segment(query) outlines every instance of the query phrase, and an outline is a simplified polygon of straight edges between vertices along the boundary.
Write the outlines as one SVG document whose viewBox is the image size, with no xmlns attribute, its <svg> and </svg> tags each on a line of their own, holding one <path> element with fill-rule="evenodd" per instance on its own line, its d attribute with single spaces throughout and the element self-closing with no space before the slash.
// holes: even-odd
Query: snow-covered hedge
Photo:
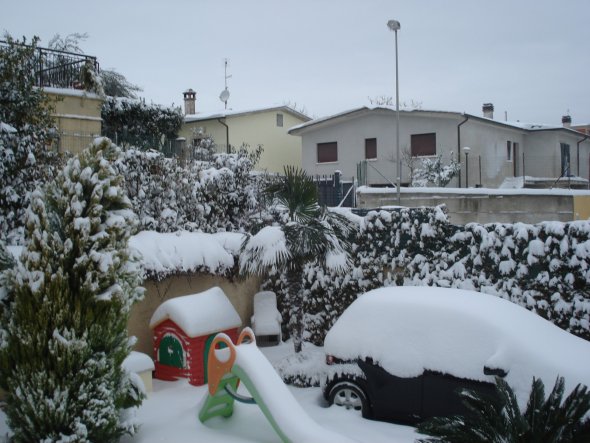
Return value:
<svg viewBox="0 0 590 443">
<path fill-rule="evenodd" d="M 214 154 L 210 160 L 204 161 L 191 160 L 185 161 L 175 158 L 167 158 L 157 152 L 146 152 L 135 149 L 128 149 L 125 153 L 125 160 L 118 163 L 118 168 L 125 177 L 127 193 L 140 220 L 140 229 L 161 232 L 173 232 L 180 230 L 209 232 L 234 231 L 243 231 L 249 224 L 249 217 L 258 206 L 257 193 L 260 177 L 251 173 L 261 151 L 250 152 L 246 147 L 242 147 L 234 154 Z"/>
<path fill-rule="evenodd" d="M 536 312 L 566 330 L 590 340 L 590 294 L 586 288 L 590 282 L 590 221 L 579 221 L 567 223 L 549 222 L 531 225 L 521 223 L 480 225 L 474 223 L 459 227 L 449 223 L 442 207 L 430 208 L 410 208 L 393 211 L 371 211 L 364 218 L 356 217 L 359 228 L 352 240 L 354 247 L 352 269 L 343 274 L 327 271 L 316 265 L 306 267 L 304 278 L 308 316 L 306 320 L 307 339 L 320 345 L 327 331 L 344 310 L 359 294 L 384 285 L 427 285 L 473 289 L 501 296 Z M 265 288 L 284 295 L 286 287 L 284 275 L 273 274 L 265 284 Z M 288 317 L 289 307 L 282 303 L 281 310 L 285 321 Z"/>
</svg>

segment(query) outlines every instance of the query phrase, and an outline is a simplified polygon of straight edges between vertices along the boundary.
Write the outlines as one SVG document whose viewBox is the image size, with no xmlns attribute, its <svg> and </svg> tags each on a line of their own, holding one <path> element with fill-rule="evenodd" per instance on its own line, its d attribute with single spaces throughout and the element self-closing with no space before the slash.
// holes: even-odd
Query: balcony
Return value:
<svg viewBox="0 0 590 443">
<path fill-rule="evenodd" d="M 99 64 L 96 57 L 71 52 L 55 50 L 47 48 L 36 47 L 32 57 L 27 68 L 34 72 L 35 81 L 35 85 L 41 87 L 67 88 L 70 89 L 86 89 L 90 82 L 93 73 L 98 74 L 99 70 Z M 0 41 L 0 52 L 9 45 L 6 41 Z"/>
</svg>

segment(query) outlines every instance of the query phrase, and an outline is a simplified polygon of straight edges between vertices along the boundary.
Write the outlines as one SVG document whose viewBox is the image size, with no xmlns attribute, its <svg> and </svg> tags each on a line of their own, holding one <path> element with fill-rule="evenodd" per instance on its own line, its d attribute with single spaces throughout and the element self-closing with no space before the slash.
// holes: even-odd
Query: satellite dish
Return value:
<svg viewBox="0 0 590 443">
<path fill-rule="evenodd" d="M 230 96 L 229 90 L 226 87 L 221 93 L 219 97 L 222 102 L 226 103 L 228 100 Z"/>
</svg>

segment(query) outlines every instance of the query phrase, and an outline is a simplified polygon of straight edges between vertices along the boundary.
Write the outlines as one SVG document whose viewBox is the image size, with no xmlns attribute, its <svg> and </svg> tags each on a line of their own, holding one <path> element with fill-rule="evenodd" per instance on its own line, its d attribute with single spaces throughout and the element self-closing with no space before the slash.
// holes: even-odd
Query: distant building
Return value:
<svg viewBox="0 0 590 443">
<path fill-rule="evenodd" d="M 277 106 L 247 110 L 226 110 L 216 113 L 204 113 L 196 111 L 196 92 L 190 89 L 184 92 L 185 112 L 184 123 L 179 133 L 179 137 L 186 139 L 187 145 L 194 145 L 207 136 L 211 136 L 216 144 L 219 152 L 227 152 L 232 148 L 238 148 L 244 144 L 249 145 L 250 149 L 255 149 L 258 145 L 262 145 L 264 151 L 256 169 L 272 172 L 282 172 L 285 165 L 301 166 L 301 140 L 288 135 L 288 128 L 309 121 L 309 117 L 287 106 Z"/>
<path fill-rule="evenodd" d="M 504 186 L 523 187 L 540 187 L 563 186 L 587 188 L 590 169 L 590 139 L 571 127 L 571 117 L 565 116 L 561 126 L 557 126 L 498 121 L 493 119 L 493 105 L 488 103 L 483 106 L 483 117 L 464 113 L 422 110 L 400 110 L 399 124 L 400 132 L 399 136 L 402 166 L 402 187 L 411 183 L 411 170 L 423 161 L 439 154 L 446 160 L 452 155 L 461 162 L 461 174 L 450 183 L 448 187 L 483 187 L 496 188 Z M 396 111 L 389 107 L 363 107 L 306 122 L 290 129 L 289 134 L 302 137 L 302 166 L 311 175 L 328 175 L 339 169 L 345 177 L 357 176 L 361 184 L 372 186 L 393 186 L 396 182 Z"/>
</svg>

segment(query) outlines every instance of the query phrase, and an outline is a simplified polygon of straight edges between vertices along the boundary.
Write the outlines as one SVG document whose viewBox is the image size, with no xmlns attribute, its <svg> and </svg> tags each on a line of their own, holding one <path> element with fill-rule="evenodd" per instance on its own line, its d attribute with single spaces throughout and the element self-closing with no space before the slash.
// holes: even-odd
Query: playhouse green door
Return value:
<svg viewBox="0 0 590 443">
<path fill-rule="evenodd" d="M 162 364 L 179 368 L 184 368 L 184 355 L 183 351 L 182 346 L 178 339 L 172 336 L 168 335 L 161 339 L 159 347 L 158 354 L 158 361 Z"/>
</svg>

